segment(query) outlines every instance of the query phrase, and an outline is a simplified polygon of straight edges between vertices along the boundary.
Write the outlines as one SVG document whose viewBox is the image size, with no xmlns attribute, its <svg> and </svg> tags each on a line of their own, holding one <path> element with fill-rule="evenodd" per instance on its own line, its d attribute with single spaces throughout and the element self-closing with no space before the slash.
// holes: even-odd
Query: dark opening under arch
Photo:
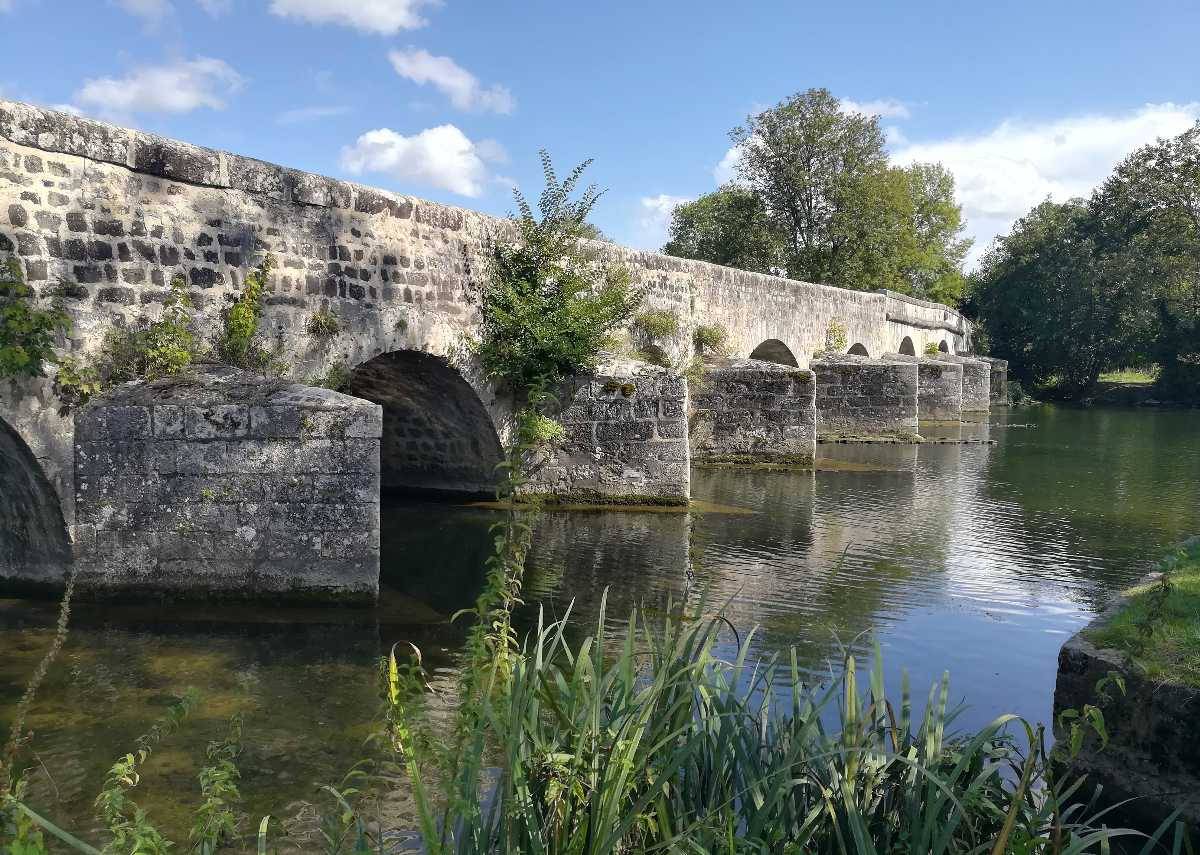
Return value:
<svg viewBox="0 0 1200 855">
<path fill-rule="evenodd" d="M 938 346 L 938 351 L 945 353 L 949 353 L 950 349 L 947 340 L 942 340 Z"/>
<path fill-rule="evenodd" d="M 869 357 L 869 353 L 864 345 L 860 343 L 856 343 L 849 349 L 848 354 Z"/>
<path fill-rule="evenodd" d="M 0 582 L 8 581 L 21 586 L 57 586 L 62 582 L 71 559 L 71 549 L 59 500 L 37 460 L 21 437 L 0 418 Z"/>
<path fill-rule="evenodd" d="M 911 338 L 912 337 L 905 336 L 899 347 L 899 353 L 905 355 L 915 356 L 916 354 L 915 346 Z"/>
<path fill-rule="evenodd" d="M 798 362 L 790 349 L 781 341 L 777 339 L 768 339 L 762 343 L 751 352 L 750 358 L 755 360 L 771 362 L 794 367 L 798 367 Z"/>
<path fill-rule="evenodd" d="M 491 497 L 497 480 L 495 468 L 502 458 L 501 446 L 491 417 L 473 388 L 445 359 L 418 351 L 399 351 L 380 355 L 351 371 L 350 393 L 383 406 L 383 426 L 380 455 L 382 489 Z"/>
</svg>

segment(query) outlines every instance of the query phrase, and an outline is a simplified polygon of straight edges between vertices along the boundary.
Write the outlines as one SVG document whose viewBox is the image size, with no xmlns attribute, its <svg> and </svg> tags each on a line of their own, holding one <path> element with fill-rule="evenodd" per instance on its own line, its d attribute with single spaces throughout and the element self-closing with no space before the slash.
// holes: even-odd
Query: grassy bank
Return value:
<svg viewBox="0 0 1200 855">
<path fill-rule="evenodd" d="M 1117 650 L 1127 655 L 1137 669 L 1153 680 L 1167 681 L 1200 687 L 1200 537 L 1190 541 L 1161 564 L 1158 579 L 1128 591 L 1128 603 L 1104 626 L 1088 632 L 1085 637 L 1097 646 Z"/>
</svg>

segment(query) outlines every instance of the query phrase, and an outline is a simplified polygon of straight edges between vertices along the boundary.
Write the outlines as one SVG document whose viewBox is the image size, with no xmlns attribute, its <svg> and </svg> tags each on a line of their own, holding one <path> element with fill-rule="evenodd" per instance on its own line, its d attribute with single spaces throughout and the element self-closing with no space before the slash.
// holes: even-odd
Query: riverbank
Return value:
<svg viewBox="0 0 1200 855">
<path fill-rule="evenodd" d="M 1060 654 L 1055 703 L 1060 739 L 1064 738 L 1062 710 L 1091 704 L 1101 711 L 1109 739 L 1090 739 L 1076 762 L 1095 784 L 1103 785 L 1103 803 L 1119 806 L 1120 817 L 1147 828 L 1163 821 L 1175 810 L 1189 824 L 1200 825 L 1200 746 L 1194 738 L 1196 714 L 1200 711 L 1200 538 L 1193 538 L 1171 552 L 1150 575 L 1115 600 L 1109 608 L 1065 644 Z"/>
</svg>

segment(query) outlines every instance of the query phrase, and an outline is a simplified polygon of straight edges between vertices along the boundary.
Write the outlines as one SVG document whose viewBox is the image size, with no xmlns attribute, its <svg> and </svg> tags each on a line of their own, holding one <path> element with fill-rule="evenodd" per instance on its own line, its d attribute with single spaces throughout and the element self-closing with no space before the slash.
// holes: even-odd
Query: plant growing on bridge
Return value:
<svg viewBox="0 0 1200 855">
<path fill-rule="evenodd" d="M 56 361 L 54 346 L 57 335 L 70 329 L 70 319 L 60 307 L 38 308 L 33 291 L 25 282 L 19 260 L 12 258 L 0 270 L 0 378 L 38 377 L 44 374 L 45 365 Z"/>
<path fill-rule="evenodd" d="M 702 325 L 696 327 L 693 336 L 693 342 L 698 355 L 719 355 L 723 353 L 728 337 L 726 329 L 719 324 Z"/>
<path fill-rule="evenodd" d="M 926 344 L 923 350 L 924 355 L 931 356 L 935 356 L 941 351 L 937 343 L 930 342 Z"/>
<path fill-rule="evenodd" d="M 341 327 L 340 322 L 336 314 L 326 307 L 322 307 L 307 320 L 306 330 L 309 335 L 320 339 L 329 339 L 338 333 Z"/>
<path fill-rule="evenodd" d="M 680 327 L 679 317 L 671 311 L 659 309 L 653 309 L 637 314 L 633 320 L 633 326 L 635 330 L 652 342 L 665 338 L 670 338 L 678 335 Z"/>
<path fill-rule="evenodd" d="M 263 373 L 271 373 L 277 368 L 275 355 L 264 346 L 260 339 L 260 324 L 263 308 L 264 294 L 268 280 L 275 263 L 273 256 L 267 255 L 255 270 L 245 276 L 242 291 L 236 302 L 226 311 L 215 348 L 216 354 L 221 361 L 233 366 Z"/>
<path fill-rule="evenodd" d="M 824 348 L 826 352 L 840 353 L 846 350 L 847 344 L 847 331 L 844 323 L 837 319 L 833 319 L 828 324 L 825 335 L 825 343 Z"/>
<path fill-rule="evenodd" d="M 630 288 L 629 272 L 622 266 L 605 263 L 593 247 L 581 243 L 588 235 L 586 218 L 602 194 L 595 186 L 578 187 L 590 160 L 583 162 L 560 181 L 545 150 L 541 154 L 545 185 L 535 211 L 520 191 L 513 191 L 519 213 L 512 218 L 518 237 L 513 243 L 497 243 L 492 249 L 489 275 L 481 294 L 481 334 L 474 346 L 488 375 L 521 397 L 534 388 L 548 389 L 575 372 L 593 366 L 600 352 L 610 343 L 610 333 L 630 319 L 642 298 Z"/>
</svg>

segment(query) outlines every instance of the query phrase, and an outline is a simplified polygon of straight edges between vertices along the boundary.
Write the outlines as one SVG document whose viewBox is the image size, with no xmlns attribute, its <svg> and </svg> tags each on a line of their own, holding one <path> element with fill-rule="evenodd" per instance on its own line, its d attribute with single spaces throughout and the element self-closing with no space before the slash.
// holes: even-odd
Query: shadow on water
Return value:
<svg viewBox="0 0 1200 855">
<path fill-rule="evenodd" d="M 531 628 L 540 605 L 551 619 L 573 605 L 580 634 L 590 629 L 607 588 L 609 623 L 619 626 L 633 607 L 660 609 L 669 601 L 722 607 L 743 635 L 756 625 L 755 650 L 768 655 L 796 645 L 802 665 L 819 681 L 844 648 L 866 654 L 874 637 L 883 648 L 892 687 L 906 665 L 918 693 L 949 669 L 953 694 L 972 704 L 960 726 L 978 726 L 1002 710 L 1048 720 L 1058 647 L 1110 597 L 1134 579 L 1173 542 L 1200 530 L 1200 440 L 1194 413 L 1062 410 L 1046 407 L 996 414 L 989 425 L 963 426 L 956 431 L 997 440 L 995 445 L 821 446 L 828 463 L 816 471 L 694 470 L 694 496 L 754 513 L 545 513 L 539 520 L 529 560 L 520 623 Z M 195 775 L 206 742 L 220 735 L 230 714 L 244 713 L 247 748 L 242 763 L 247 810 L 312 827 L 315 783 L 336 782 L 359 757 L 377 721 L 377 657 L 396 642 L 419 645 L 436 686 L 451 683 L 464 629 L 447 618 L 473 602 L 482 584 L 496 510 L 393 497 L 382 508 L 382 596 L 376 610 L 239 607 L 79 605 L 73 631 L 32 713 L 39 769 L 34 775 L 34 799 L 55 818 L 86 832 L 104 771 L 186 686 L 198 687 L 204 699 L 193 720 L 153 757 L 137 797 L 160 825 L 181 840 L 197 797 Z M 0 726 L 5 727 L 27 679 L 49 642 L 53 604 L 0 600 Z M 689 548 L 700 554 L 694 581 L 687 578 Z"/>
</svg>

